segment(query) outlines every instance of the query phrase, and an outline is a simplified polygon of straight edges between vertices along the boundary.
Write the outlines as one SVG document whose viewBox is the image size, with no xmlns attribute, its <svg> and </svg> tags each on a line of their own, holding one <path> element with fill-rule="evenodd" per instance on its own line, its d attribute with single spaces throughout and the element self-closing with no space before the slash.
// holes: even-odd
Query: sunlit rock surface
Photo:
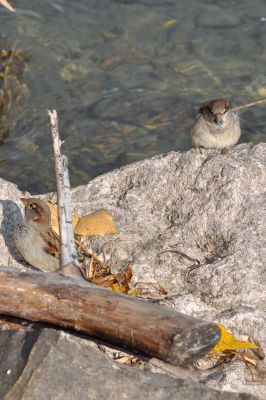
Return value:
<svg viewBox="0 0 266 400">
<path fill-rule="evenodd" d="M 72 193 L 74 209 L 81 214 L 87 214 L 104 207 L 114 215 L 118 230 L 117 235 L 87 240 L 87 245 L 100 253 L 102 244 L 117 238 L 124 239 L 105 246 L 114 270 L 131 261 L 133 267 L 133 283 L 147 287 L 161 285 L 169 294 L 160 302 L 184 313 L 223 323 L 237 338 L 248 339 L 266 349 L 266 326 L 265 322 L 266 280 L 265 266 L 266 250 L 266 205 L 265 198 L 266 176 L 266 144 L 242 144 L 230 150 L 226 156 L 219 152 L 203 150 L 202 155 L 196 148 L 184 153 L 173 152 L 135 163 L 96 178 L 87 185 L 76 188 Z M 248 368 L 240 361 L 228 366 L 220 373 L 208 380 L 206 384 L 216 389 L 250 393 L 262 398 L 266 396 L 266 376 L 264 361 L 260 359 L 257 370 Z M 1 229 L 0 244 L 1 264 L 20 267 L 21 263 L 12 241 L 12 231 L 21 218 L 19 198 L 23 195 L 13 184 L 1 180 L 1 201 L 0 207 Z M 180 383 L 164 376 L 164 387 L 169 385 L 169 394 L 163 394 L 163 398 L 177 396 L 170 387 Z M 177 250 L 200 262 L 201 266 L 193 270 L 193 262 L 173 252 L 159 253 L 165 250 Z M 128 370 L 126 379 L 139 381 L 144 372 L 130 371 L 123 367 L 121 374 Z M 146 375 L 155 393 L 157 376 Z M 95 375 L 94 382 L 102 383 L 99 370 Z M 201 394 L 195 394 L 193 398 L 206 398 Z M 60 355 L 67 362 L 67 354 Z M 127 399 L 136 398 L 129 393 Z M 105 365 L 108 361 L 103 358 L 101 362 Z M 49 368 L 54 368 L 52 361 Z"/>
</svg>

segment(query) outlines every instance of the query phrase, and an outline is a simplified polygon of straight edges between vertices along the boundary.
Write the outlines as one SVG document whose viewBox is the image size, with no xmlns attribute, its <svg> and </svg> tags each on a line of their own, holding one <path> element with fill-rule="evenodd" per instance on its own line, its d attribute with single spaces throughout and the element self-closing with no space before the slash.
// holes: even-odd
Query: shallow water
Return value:
<svg viewBox="0 0 266 400">
<path fill-rule="evenodd" d="M 14 106 L 10 121 L 9 135 L 0 145 L 0 173 L 2 178 L 15 182 L 22 189 L 37 193 L 54 190 L 53 166 L 51 156 L 50 135 L 46 110 L 56 108 L 59 115 L 60 133 L 65 142 L 64 149 L 69 158 L 71 180 L 72 186 L 87 183 L 91 178 L 117 167 L 161 152 L 186 149 L 190 147 L 188 132 L 199 105 L 213 98 L 226 97 L 234 104 L 246 102 L 266 95 L 266 3 L 262 0 L 203 1 L 147 0 L 81 0 L 77 2 L 68 0 L 9 0 L 17 9 L 16 14 L 7 13 L 0 9 L 0 36 L 23 50 L 28 59 L 29 69 L 23 80 L 28 89 L 28 94 L 19 105 Z M 265 142 L 266 130 L 264 119 L 266 105 L 249 109 L 241 114 L 243 132 L 242 141 Z"/>
</svg>

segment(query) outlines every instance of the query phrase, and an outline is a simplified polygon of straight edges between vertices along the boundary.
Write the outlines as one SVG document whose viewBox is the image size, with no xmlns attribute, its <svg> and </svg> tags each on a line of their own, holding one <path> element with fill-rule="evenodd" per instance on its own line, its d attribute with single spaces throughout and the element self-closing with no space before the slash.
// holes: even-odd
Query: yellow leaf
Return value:
<svg viewBox="0 0 266 400">
<path fill-rule="evenodd" d="M 117 232 L 112 216 L 107 210 L 103 209 L 94 213 L 81 217 L 78 222 L 74 230 L 75 234 L 83 236 L 103 236 L 107 234 L 113 234 Z"/>
<path fill-rule="evenodd" d="M 56 204 L 53 204 L 49 202 L 47 202 L 48 207 L 49 206 L 51 213 L 51 225 L 54 231 L 59 235 L 59 231 L 58 212 L 58 208 Z M 79 215 L 73 214 L 72 220 L 73 228 L 74 230 L 76 226 L 80 219 Z"/>
<path fill-rule="evenodd" d="M 251 342 L 238 340 L 229 332 L 227 330 L 222 324 L 217 324 L 219 327 L 221 331 L 221 337 L 219 341 L 214 347 L 211 351 L 211 353 L 215 353 L 220 352 L 226 350 L 236 350 L 246 348 L 258 348 L 258 346 L 252 343 Z"/>
<path fill-rule="evenodd" d="M 143 126 L 145 127 L 144 128 L 148 129 L 149 130 L 153 130 L 157 128 L 157 125 L 151 124 L 147 124 Z"/>
<path fill-rule="evenodd" d="M 116 283 L 112 285 L 112 290 L 118 293 L 120 293 L 127 294 L 128 290 L 127 292 L 127 287 L 124 285 L 118 284 L 120 283 Z"/>
<path fill-rule="evenodd" d="M 139 289 L 133 289 L 131 290 L 127 293 L 131 296 L 136 297 L 140 295 L 141 294 L 141 290 Z"/>
<path fill-rule="evenodd" d="M 5 58 L 6 57 L 7 57 L 9 53 L 8 52 L 6 49 L 2 49 L 1 52 L 1 57 Z"/>
<path fill-rule="evenodd" d="M 261 87 L 259 88 L 258 88 L 257 92 L 260 96 L 265 97 L 266 97 L 266 87 Z"/>
<path fill-rule="evenodd" d="M 10 11 L 15 12 L 15 9 L 11 6 L 7 0 L 0 0 L 0 4 L 4 7 Z"/>
<path fill-rule="evenodd" d="M 107 234 L 117 233 L 116 228 L 114 224 L 112 215 L 106 210 L 102 209 L 94 213 L 81 217 L 77 214 L 73 214 L 72 219 L 74 234 L 84 236 L 103 236 Z M 58 210 L 57 204 L 47 203 L 51 212 L 51 225 L 54 231 L 59 235 Z"/>
<path fill-rule="evenodd" d="M 174 25 L 177 21 L 177 19 L 173 19 L 169 20 L 163 24 L 162 28 L 168 28 Z"/>
</svg>

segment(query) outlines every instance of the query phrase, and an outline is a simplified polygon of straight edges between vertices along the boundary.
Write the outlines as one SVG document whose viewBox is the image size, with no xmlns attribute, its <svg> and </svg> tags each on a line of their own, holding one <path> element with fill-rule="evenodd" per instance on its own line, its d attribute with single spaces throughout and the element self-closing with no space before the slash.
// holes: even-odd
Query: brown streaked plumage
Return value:
<svg viewBox="0 0 266 400">
<path fill-rule="evenodd" d="M 46 272 L 53 272 L 60 268 L 60 243 L 59 238 L 55 232 L 51 229 L 51 213 L 48 205 L 42 200 L 33 198 L 25 199 L 21 199 L 21 200 L 25 207 L 25 218 L 24 222 L 16 227 L 14 234 L 14 239 L 16 247 L 26 261 L 36 268 Z"/>
</svg>

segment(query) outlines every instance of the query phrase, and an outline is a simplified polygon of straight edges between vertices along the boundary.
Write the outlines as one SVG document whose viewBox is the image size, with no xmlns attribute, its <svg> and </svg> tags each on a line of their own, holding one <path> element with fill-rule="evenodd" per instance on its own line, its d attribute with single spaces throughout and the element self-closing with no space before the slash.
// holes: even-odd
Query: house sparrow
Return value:
<svg viewBox="0 0 266 400">
<path fill-rule="evenodd" d="M 26 261 L 37 269 L 47 272 L 52 272 L 58 270 L 60 266 L 60 243 L 59 238 L 56 233 L 54 233 L 51 227 L 51 213 L 48 205 L 44 201 L 33 198 L 27 199 L 23 198 L 21 200 L 25 207 L 25 218 L 24 222 L 16 227 L 14 234 L 14 239 L 16 247 Z"/>
<path fill-rule="evenodd" d="M 241 132 L 239 117 L 236 112 L 232 111 L 228 102 L 222 99 L 211 100 L 209 104 L 200 108 L 197 116 L 191 131 L 191 138 L 194 145 L 208 149 L 226 149 L 236 144 L 240 138 Z"/>
</svg>

